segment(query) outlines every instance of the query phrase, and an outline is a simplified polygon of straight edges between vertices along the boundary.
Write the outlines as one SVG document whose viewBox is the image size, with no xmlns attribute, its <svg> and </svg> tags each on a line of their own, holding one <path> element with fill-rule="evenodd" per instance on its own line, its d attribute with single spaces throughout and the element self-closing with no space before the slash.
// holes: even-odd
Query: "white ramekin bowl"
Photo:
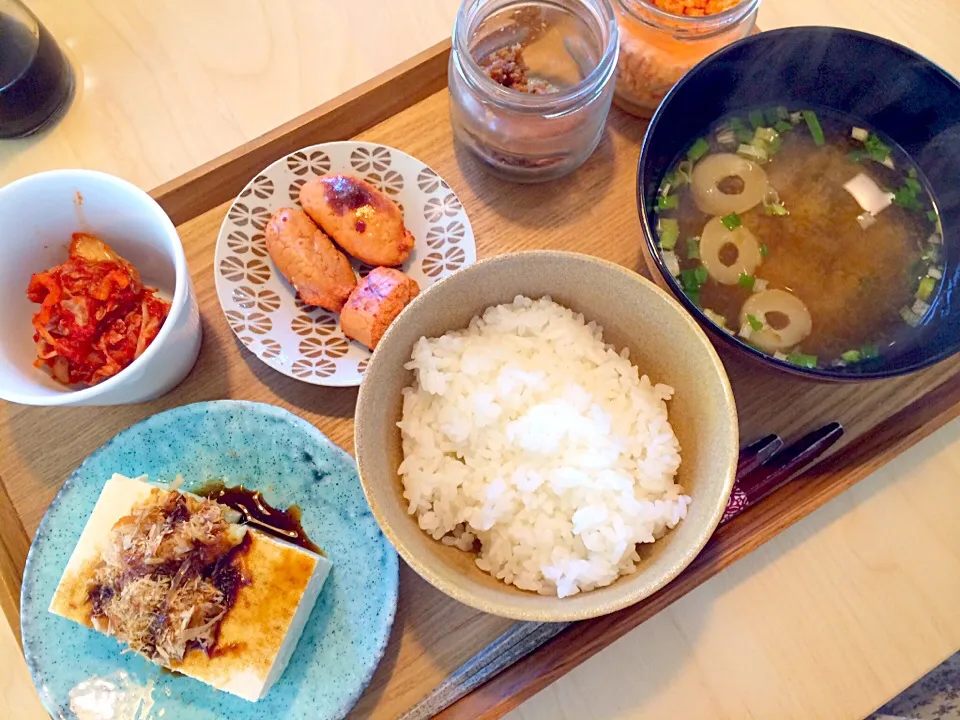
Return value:
<svg viewBox="0 0 960 720">
<path fill-rule="evenodd" d="M 32 175 L 0 188 L 0 398 L 13 402 L 41 406 L 109 405 L 135 403 L 155 398 L 175 387 L 191 370 L 199 352 L 202 334 L 197 302 L 180 239 L 171 220 L 148 194 L 120 178 L 89 170 L 58 170 Z M 170 313 L 159 333 L 144 353 L 120 373 L 94 386 L 73 390 L 54 381 L 47 372 L 32 366 L 36 357 L 31 319 L 39 306 L 27 300 L 26 291 L 32 273 L 43 271 L 67 261 L 71 234 L 84 231 L 100 237 L 137 268 L 146 284 L 159 288 L 160 294 L 173 302 Z"/>
</svg>

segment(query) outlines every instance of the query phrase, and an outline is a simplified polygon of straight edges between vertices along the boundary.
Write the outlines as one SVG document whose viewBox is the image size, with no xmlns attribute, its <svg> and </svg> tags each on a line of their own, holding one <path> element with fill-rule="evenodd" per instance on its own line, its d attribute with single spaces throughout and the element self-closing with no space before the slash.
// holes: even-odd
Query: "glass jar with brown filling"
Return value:
<svg viewBox="0 0 960 720">
<path fill-rule="evenodd" d="M 552 0 L 548 2 L 518 2 L 514 0 L 464 0 L 455 22 L 449 72 L 451 121 L 456 139 L 496 175 L 515 181 L 533 182 L 557 178 L 574 170 L 586 160 L 600 142 L 612 99 L 618 44 L 618 27 L 610 0 Z"/>
</svg>

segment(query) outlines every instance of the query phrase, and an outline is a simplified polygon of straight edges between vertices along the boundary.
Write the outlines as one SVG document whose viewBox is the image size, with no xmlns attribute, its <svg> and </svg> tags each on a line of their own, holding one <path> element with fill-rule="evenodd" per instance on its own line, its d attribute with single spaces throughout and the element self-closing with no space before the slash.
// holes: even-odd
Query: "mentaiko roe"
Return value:
<svg viewBox="0 0 960 720">
<path fill-rule="evenodd" d="M 96 237 L 76 232 L 72 238 L 67 262 L 43 272 L 33 274 L 26 293 L 29 300 L 42 305 L 32 320 L 37 357 L 35 367 L 47 366 L 56 380 L 67 385 L 79 383 L 94 385 L 120 372 L 141 355 L 156 337 L 170 310 L 170 303 L 156 296 L 156 290 L 143 285 L 137 270 Z"/>
<path fill-rule="evenodd" d="M 614 103 L 627 112 L 642 117 L 651 116 L 665 96 L 680 78 L 705 57 L 727 45 L 748 36 L 754 29 L 759 0 L 619 0 L 615 7 L 620 31 L 620 43 Z"/>
<path fill-rule="evenodd" d="M 720 13 L 737 5 L 742 0 L 651 0 L 652 4 L 662 10 L 676 15 L 695 16 L 705 16 Z"/>
</svg>

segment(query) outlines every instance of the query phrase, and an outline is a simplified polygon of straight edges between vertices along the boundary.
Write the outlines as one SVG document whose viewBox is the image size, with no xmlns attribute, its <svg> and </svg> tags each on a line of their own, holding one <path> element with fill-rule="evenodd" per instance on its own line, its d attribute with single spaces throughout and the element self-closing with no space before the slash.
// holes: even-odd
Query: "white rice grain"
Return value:
<svg viewBox="0 0 960 720">
<path fill-rule="evenodd" d="M 519 296 L 510 304 L 492 307 L 471 321 L 467 329 L 417 341 L 407 368 L 416 371 L 415 385 L 405 389 L 401 423 L 404 459 L 399 469 L 410 514 L 415 514 L 422 529 L 444 543 L 470 552 L 479 543 L 478 567 L 524 590 L 564 597 L 607 585 L 637 569 L 637 543 L 652 543 L 684 519 L 690 499 L 674 481 L 680 462 L 680 446 L 668 420 L 666 404 L 674 389 L 653 384 L 630 363 L 626 348 L 620 354 L 602 341 L 602 328 L 545 297 L 537 301 Z"/>
</svg>

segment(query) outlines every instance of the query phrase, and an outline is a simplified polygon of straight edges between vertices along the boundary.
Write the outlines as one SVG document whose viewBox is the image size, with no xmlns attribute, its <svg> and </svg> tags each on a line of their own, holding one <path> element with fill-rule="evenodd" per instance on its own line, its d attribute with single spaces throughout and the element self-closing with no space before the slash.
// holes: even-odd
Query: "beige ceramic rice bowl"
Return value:
<svg viewBox="0 0 960 720">
<path fill-rule="evenodd" d="M 620 266 L 585 255 L 550 251 L 536 251 L 495 257 L 461 271 L 428 289 L 403 312 L 384 336 L 366 372 L 356 409 L 356 451 L 363 489 L 381 528 L 408 564 L 430 583 L 455 599 L 483 611 L 520 620 L 553 621 L 578 620 L 610 613 L 644 599 L 665 585 L 694 559 L 718 524 L 732 489 L 738 453 L 738 428 L 734 401 L 724 367 L 705 334 L 675 301 L 649 281 Z M 478 478 L 527 456 L 557 472 L 558 458 L 581 457 L 579 487 L 543 501 L 529 502 L 506 523 L 487 528 L 497 515 L 497 496 L 478 488 Z M 621 512 L 619 497 L 599 492 L 606 475 L 589 467 L 592 455 L 601 455 L 606 439 L 600 430 L 609 422 L 621 430 L 619 445 L 629 467 L 642 466 L 641 493 L 650 489 L 649 522 L 631 524 L 633 536 L 599 520 Z M 476 406 L 477 388 L 464 378 L 461 362 L 475 363 L 468 373 L 489 385 L 483 366 L 491 357 L 530 358 L 523 381 L 548 386 L 528 408 L 512 393 L 500 393 L 496 411 L 508 419 L 498 421 L 464 410 Z M 620 561 L 591 560 L 588 566 L 567 556 L 583 543 L 602 548 L 635 536 L 653 533 Z M 539 548 L 516 538 L 564 524 L 562 505 L 576 496 L 583 503 L 573 521 L 594 533 L 546 535 Z M 603 413 L 584 425 L 575 410 L 582 388 L 611 397 L 613 421 Z M 564 343 L 574 343 L 587 362 L 604 366 L 598 374 L 547 372 L 543 365 L 559 365 L 567 350 Z M 437 438 L 448 442 L 452 434 L 472 458 L 489 452 L 489 464 L 463 463 L 439 457 Z M 537 322 L 537 329 L 517 346 L 508 335 L 512 323 Z M 472 318 L 502 304 L 467 332 L 437 343 L 420 340 L 467 328 Z M 617 351 L 604 355 L 599 345 L 591 346 L 591 321 L 602 327 L 604 341 Z M 623 348 L 640 375 L 624 379 Z M 457 512 L 466 512 L 481 532 L 464 523 L 451 530 Z M 482 554 L 467 550 L 476 534 L 485 538 Z M 556 405 L 542 402 L 552 392 L 565 396 Z M 674 478 L 678 442 L 681 463 Z M 559 429 L 568 414 L 567 436 Z M 580 441 L 589 452 L 574 454 Z M 661 414 L 665 397 L 669 425 Z M 574 313 L 554 307 L 545 297 Z"/>
</svg>

